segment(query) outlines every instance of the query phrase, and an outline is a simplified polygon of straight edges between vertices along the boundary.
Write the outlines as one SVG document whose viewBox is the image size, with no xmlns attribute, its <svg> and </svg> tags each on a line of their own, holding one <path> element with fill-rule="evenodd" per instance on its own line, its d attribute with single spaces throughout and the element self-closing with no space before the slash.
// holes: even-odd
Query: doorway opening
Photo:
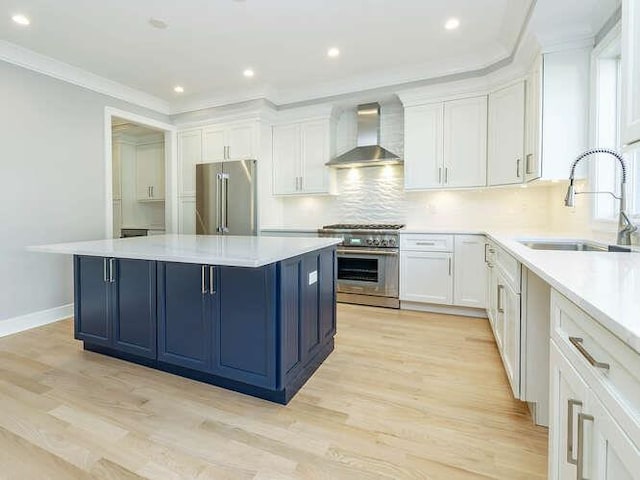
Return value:
<svg viewBox="0 0 640 480">
<path fill-rule="evenodd" d="M 105 151 L 107 205 L 106 238 L 115 238 L 169 233 L 177 231 L 176 207 L 177 197 L 175 138 L 175 127 L 129 113 L 108 109 L 105 116 Z"/>
</svg>

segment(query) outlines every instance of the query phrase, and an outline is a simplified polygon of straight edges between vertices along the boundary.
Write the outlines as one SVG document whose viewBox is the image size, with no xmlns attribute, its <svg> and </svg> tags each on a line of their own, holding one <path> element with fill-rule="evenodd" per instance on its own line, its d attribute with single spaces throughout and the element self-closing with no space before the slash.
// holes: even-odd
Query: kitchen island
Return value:
<svg viewBox="0 0 640 480">
<path fill-rule="evenodd" d="M 84 341 L 84 349 L 115 357 L 280 403 L 286 404 L 333 350 L 336 329 L 335 252 L 339 239 L 176 235 L 155 236 L 70 243 L 32 247 L 32 251 L 74 255 L 74 338 Z"/>
</svg>

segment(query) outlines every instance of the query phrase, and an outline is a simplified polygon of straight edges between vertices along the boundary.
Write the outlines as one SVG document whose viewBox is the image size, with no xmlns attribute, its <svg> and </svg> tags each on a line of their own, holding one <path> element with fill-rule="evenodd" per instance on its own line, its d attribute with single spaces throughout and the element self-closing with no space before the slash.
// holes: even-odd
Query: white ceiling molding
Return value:
<svg viewBox="0 0 640 480">
<path fill-rule="evenodd" d="M 88 89 L 106 95 L 164 114 L 170 114 L 170 106 L 168 102 L 154 96 L 89 72 L 79 68 L 37 53 L 6 41 L 0 40 L 0 60 Z"/>
</svg>

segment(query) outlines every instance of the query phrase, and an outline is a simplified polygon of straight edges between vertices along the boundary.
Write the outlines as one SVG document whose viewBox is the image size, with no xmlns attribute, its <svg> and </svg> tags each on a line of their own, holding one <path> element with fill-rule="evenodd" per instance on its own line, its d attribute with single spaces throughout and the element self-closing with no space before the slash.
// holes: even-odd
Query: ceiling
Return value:
<svg viewBox="0 0 640 480">
<path fill-rule="evenodd" d="M 413 81 L 482 68 L 508 57 L 513 51 L 533 0 L 137 0 L 111 0 L 99 2 L 82 0 L 0 0 L 0 37 L 9 42 L 157 97 L 173 105 L 221 104 L 266 96 L 278 103 L 283 103 Z M 548 12 L 546 21 L 556 30 L 592 21 L 596 5 L 615 3 L 620 0 L 537 0 Z M 31 26 L 21 28 L 10 20 L 11 15 L 19 11 L 31 18 Z M 460 18 L 460 29 L 445 31 L 444 22 L 451 17 Z M 578 15 L 556 17 L 552 12 L 562 4 Z M 149 18 L 159 19 L 169 24 L 166 29 L 152 28 Z M 338 58 L 327 58 L 327 48 L 336 46 L 342 51 Z M 255 70 L 254 78 L 245 78 L 242 73 L 247 67 Z M 173 92 L 174 85 L 184 86 L 184 94 Z"/>
</svg>

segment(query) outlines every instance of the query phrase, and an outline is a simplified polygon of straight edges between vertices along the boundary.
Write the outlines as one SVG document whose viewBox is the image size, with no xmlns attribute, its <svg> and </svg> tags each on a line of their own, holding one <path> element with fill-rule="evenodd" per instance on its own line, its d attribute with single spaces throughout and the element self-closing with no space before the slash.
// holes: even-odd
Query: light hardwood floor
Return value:
<svg viewBox="0 0 640 480">
<path fill-rule="evenodd" d="M 244 479 L 265 480 L 304 479 L 424 479 L 435 480 L 490 479 L 546 479 L 547 430 L 533 426 L 526 407 L 512 397 L 487 320 L 344 305 L 339 305 L 336 349 L 287 407 L 81 350 L 81 343 L 73 340 L 71 319 L 0 339 L 0 478 L 25 480 L 97 478 L 112 479 Z"/>
</svg>

